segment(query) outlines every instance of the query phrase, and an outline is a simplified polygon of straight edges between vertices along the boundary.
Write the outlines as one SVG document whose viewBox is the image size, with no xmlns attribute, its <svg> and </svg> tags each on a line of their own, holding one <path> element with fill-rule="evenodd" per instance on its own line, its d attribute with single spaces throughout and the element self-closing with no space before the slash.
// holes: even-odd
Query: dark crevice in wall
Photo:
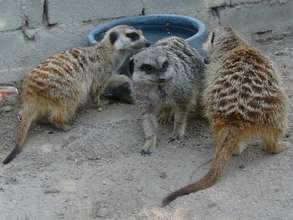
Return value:
<svg viewBox="0 0 293 220">
<path fill-rule="evenodd" d="M 26 40 L 31 41 L 35 41 L 35 34 L 31 33 L 28 31 L 29 27 L 29 21 L 27 15 L 24 15 L 23 18 L 23 22 L 21 28 L 23 35 L 25 39 Z"/>
<path fill-rule="evenodd" d="M 139 15 L 142 16 L 143 16 L 147 13 L 145 13 L 145 8 L 143 7 Z"/>
<path fill-rule="evenodd" d="M 51 24 L 49 22 L 48 6 L 48 0 L 44 0 L 43 7 L 43 14 L 42 19 L 43 25 L 49 28 L 53 27 L 57 25 L 57 23 Z"/>
<path fill-rule="evenodd" d="M 218 7 L 214 7 L 210 8 L 210 12 L 213 18 L 216 22 L 217 24 L 221 24 L 220 17 L 220 10 L 227 8 L 224 6 L 220 6 Z"/>
</svg>

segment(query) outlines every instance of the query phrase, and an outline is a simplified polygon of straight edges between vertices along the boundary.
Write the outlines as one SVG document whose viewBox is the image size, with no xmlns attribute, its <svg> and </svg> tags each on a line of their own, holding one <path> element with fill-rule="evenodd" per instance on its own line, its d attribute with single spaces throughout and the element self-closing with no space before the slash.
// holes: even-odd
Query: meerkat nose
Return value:
<svg viewBox="0 0 293 220">
<path fill-rule="evenodd" d="M 145 45 L 146 47 L 150 47 L 151 45 L 152 44 L 148 41 L 146 41 Z"/>
</svg>

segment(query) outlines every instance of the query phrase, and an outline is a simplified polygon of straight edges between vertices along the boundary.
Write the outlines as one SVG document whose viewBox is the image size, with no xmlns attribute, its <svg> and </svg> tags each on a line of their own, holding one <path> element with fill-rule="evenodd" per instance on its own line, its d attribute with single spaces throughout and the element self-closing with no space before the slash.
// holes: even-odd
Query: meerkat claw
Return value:
<svg viewBox="0 0 293 220">
<path fill-rule="evenodd" d="M 147 139 L 144 145 L 142 150 L 141 151 L 141 155 L 151 155 L 151 154 L 156 148 L 156 137 L 152 137 L 148 139 Z"/>
<path fill-rule="evenodd" d="M 149 156 L 153 153 L 148 149 L 149 150 L 142 149 L 140 153 L 141 153 L 142 156 Z"/>
</svg>

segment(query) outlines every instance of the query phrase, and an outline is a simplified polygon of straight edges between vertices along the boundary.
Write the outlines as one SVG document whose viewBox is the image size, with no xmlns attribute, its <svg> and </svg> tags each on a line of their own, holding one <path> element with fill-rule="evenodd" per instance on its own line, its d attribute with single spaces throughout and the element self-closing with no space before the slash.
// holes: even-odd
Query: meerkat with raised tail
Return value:
<svg viewBox="0 0 293 220">
<path fill-rule="evenodd" d="M 133 56 L 132 61 L 132 70 L 133 90 L 136 104 L 139 108 L 141 113 L 143 128 L 145 136 L 145 142 L 141 154 L 149 154 L 157 147 L 158 123 L 158 115 L 163 110 L 174 112 L 174 124 L 172 137 L 170 140 L 183 138 L 185 132 L 187 116 L 191 107 L 196 105 L 199 99 L 204 83 L 204 65 L 203 60 L 199 53 L 182 39 L 178 37 L 171 37 L 160 40 L 152 46 L 147 48 Z"/>
<path fill-rule="evenodd" d="M 123 63 L 127 59 L 138 50 L 144 47 L 148 44 L 141 31 L 125 25 L 119 25 L 107 31 L 101 42 L 92 47 L 76 48 L 59 53 L 47 59 L 31 71 L 24 79 L 22 93 L 22 111 L 21 120 L 16 139 L 15 147 L 3 162 L 5 165 L 17 156 L 16 155 L 22 151 L 31 123 L 40 119 L 44 119 L 61 129 L 67 130 L 69 127 L 68 123 L 72 118 L 78 107 L 86 103 L 90 99 L 99 106 L 100 104 L 100 96 L 108 82 L 113 72 L 117 71 Z"/>
<path fill-rule="evenodd" d="M 214 137 L 215 149 L 211 167 L 207 174 L 198 181 L 169 194 L 162 202 L 163 207 L 178 197 L 211 187 L 223 174 L 224 170 L 231 158 L 233 152 L 237 151 L 241 154 L 240 146 L 240 142 L 245 141 L 254 136 L 260 137 L 264 143 L 264 151 L 274 154 L 279 153 L 285 149 L 281 142 L 287 128 L 287 119 L 288 99 L 277 71 L 274 67 L 270 59 L 265 56 L 258 50 L 250 46 L 236 34 L 232 28 L 219 26 L 212 32 L 206 45 L 209 52 L 210 65 L 208 65 L 206 73 L 207 79 L 207 87 L 204 92 L 203 100 L 207 117 L 209 119 L 212 133 Z"/>
</svg>

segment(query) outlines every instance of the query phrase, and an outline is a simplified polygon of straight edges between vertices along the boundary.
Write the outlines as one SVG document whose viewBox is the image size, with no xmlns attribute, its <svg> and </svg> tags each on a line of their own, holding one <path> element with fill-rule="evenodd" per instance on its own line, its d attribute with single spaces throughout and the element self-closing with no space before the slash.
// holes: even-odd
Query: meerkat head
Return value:
<svg viewBox="0 0 293 220">
<path fill-rule="evenodd" d="M 135 52 L 140 49 L 146 47 L 150 46 L 150 44 L 145 38 L 142 31 L 130 26 L 124 25 L 119 25 L 114 27 L 107 31 L 102 41 L 102 42 L 106 42 L 113 46 L 114 49 L 121 52 Z"/>
<path fill-rule="evenodd" d="M 168 82 L 172 79 L 175 72 L 171 65 L 169 65 L 169 61 L 167 53 L 160 47 L 150 47 L 140 52 L 132 57 L 130 64 L 130 69 L 132 73 L 132 78 L 134 82 L 138 83 L 155 84 L 160 85 L 164 84 Z"/>
<path fill-rule="evenodd" d="M 241 40 L 231 27 L 223 26 L 217 26 L 209 35 L 207 41 L 203 44 L 203 48 L 208 52 L 207 56 L 210 58 L 215 52 L 219 53 L 223 53 L 232 49 L 238 46 Z"/>
</svg>

